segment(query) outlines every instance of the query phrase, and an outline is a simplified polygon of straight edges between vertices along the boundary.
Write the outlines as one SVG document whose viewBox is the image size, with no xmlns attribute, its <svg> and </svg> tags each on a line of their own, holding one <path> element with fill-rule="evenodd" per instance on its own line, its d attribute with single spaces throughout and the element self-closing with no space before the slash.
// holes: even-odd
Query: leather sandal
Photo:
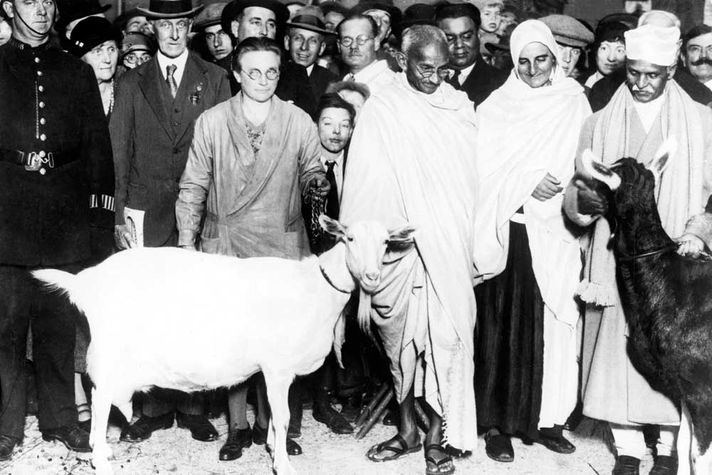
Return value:
<svg viewBox="0 0 712 475">
<path fill-rule="evenodd" d="M 374 462 L 383 462 L 395 460 L 405 455 L 419 451 L 422 447 L 422 445 L 419 441 L 414 447 L 409 447 L 406 441 L 400 434 L 396 434 L 394 437 L 371 447 L 368 451 L 366 455 L 368 459 Z M 378 456 L 387 452 L 391 454 L 381 457 Z M 398 445 L 391 445 L 394 443 Z"/>
<path fill-rule="evenodd" d="M 430 444 L 425 447 L 426 475 L 449 475 L 455 473 L 455 468 L 452 457 L 446 453 L 444 447 L 440 444 Z M 444 457 L 438 460 L 427 454 L 432 450 L 436 450 L 442 453 Z"/>
</svg>

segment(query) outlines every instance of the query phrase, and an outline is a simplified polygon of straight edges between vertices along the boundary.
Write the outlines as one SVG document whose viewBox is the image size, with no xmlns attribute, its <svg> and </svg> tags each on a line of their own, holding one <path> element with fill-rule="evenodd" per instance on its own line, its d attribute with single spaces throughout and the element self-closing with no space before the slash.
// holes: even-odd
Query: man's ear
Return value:
<svg viewBox="0 0 712 475">
<path fill-rule="evenodd" d="M 193 31 L 193 27 L 194 23 L 193 19 L 189 19 L 188 22 L 188 33 L 191 33 Z"/>
<path fill-rule="evenodd" d="M 288 51 L 290 50 L 289 45 L 289 40 L 290 38 L 288 34 L 285 34 L 284 39 L 284 47 L 286 51 Z"/>
<path fill-rule="evenodd" d="M 14 6 L 11 0 L 2 0 L 2 7 L 4 11 L 9 18 L 14 18 Z"/>
<path fill-rule="evenodd" d="M 320 46 L 319 51 L 317 56 L 320 57 L 322 56 L 325 50 L 326 45 L 325 41 L 322 41 Z"/>
<path fill-rule="evenodd" d="M 669 66 L 668 65 L 667 72 L 667 78 L 668 80 L 672 80 L 675 74 L 677 67 L 677 63 L 673 64 L 675 65 Z"/>
<path fill-rule="evenodd" d="M 395 55 L 396 60 L 400 68 L 405 72 L 407 69 L 407 59 L 406 54 L 400 51 L 397 51 Z"/>
<path fill-rule="evenodd" d="M 232 35 L 236 40 L 236 42 L 238 37 L 239 21 L 236 19 L 230 23 L 230 27 Z"/>
<path fill-rule="evenodd" d="M 239 72 L 233 70 L 232 73 L 238 83 L 241 83 L 241 78 Z"/>
</svg>

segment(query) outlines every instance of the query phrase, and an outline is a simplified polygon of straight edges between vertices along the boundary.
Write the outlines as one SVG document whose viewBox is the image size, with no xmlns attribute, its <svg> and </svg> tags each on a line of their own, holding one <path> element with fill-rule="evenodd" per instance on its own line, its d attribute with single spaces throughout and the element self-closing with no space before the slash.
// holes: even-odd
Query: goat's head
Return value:
<svg viewBox="0 0 712 475">
<path fill-rule="evenodd" d="M 583 172 L 593 179 L 592 188 L 599 194 L 606 195 L 609 203 L 609 211 L 606 216 L 610 220 L 616 216 L 624 219 L 656 210 L 655 205 L 655 185 L 660 179 L 675 149 L 675 143 L 674 139 L 668 139 L 662 145 L 651 162 L 647 167 L 632 158 L 622 158 L 609 167 L 603 165 L 600 161 L 589 149 L 582 154 Z"/>
<path fill-rule="evenodd" d="M 346 250 L 346 263 L 350 273 L 357 281 L 361 289 L 368 293 L 374 293 L 381 281 L 381 271 L 385 254 L 389 250 L 404 250 L 414 245 L 413 236 L 415 229 L 408 225 L 389 231 L 382 224 L 372 221 L 363 221 L 357 222 L 347 228 L 336 220 L 330 218 L 325 215 L 321 215 L 318 220 L 323 229 L 345 244 Z"/>
</svg>

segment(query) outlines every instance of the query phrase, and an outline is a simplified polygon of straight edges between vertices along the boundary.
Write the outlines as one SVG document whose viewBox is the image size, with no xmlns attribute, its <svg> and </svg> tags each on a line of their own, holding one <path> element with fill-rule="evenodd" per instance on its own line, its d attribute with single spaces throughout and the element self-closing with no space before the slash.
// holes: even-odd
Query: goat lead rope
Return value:
<svg viewBox="0 0 712 475">
<path fill-rule="evenodd" d="M 313 194 L 310 196 L 311 206 L 311 210 L 310 225 L 311 235 L 313 242 L 312 244 L 316 245 L 319 241 L 322 233 L 321 227 L 319 221 L 319 217 L 321 214 L 325 214 L 326 203 L 325 198 L 317 194 Z"/>
<path fill-rule="evenodd" d="M 619 260 L 624 261 L 628 261 L 635 260 L 641 258 L 649 257 L 661 254 L 675 250 L 678 248 L 678 244 L 672 244 L 667 246 L 649 251 L 639 254 L 635 254 L 631 255 L 625 254 L 619 251 Z"/>
</svg>

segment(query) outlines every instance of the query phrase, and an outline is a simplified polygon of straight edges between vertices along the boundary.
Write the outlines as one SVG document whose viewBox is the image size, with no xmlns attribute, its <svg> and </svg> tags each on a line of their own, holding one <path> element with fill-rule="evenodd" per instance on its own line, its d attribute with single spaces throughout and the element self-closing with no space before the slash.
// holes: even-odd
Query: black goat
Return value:
<svg viewBox="0 0 712 475">
<path fill-rule="evenodd" d="M 712 453 L 709 449 L 712 439 L 712 293 L 712 263 L 682 257 L 676 253 L 677 245 L 663 230 L 655 199 L 655 181 L 664 167 L 667 155 L 656 159 L 649 170 L 631 158 L 621 159 L 610 168 L 593 161 L 591 152 L 585 152 L 584 169 L 599 182 L 594 189 L 608 195 L 609 211 L 607 216 L 615 233 L 613 244 L 617 265 L 617 284 L 629 329 L 628 352 L 633 364 L 652 386 L 682 404 L 683 414 L 680 438 L 689 427 L 684 420 L 689 417 L 693 439 L 692 450 L 696 473 L 709 473 Z M 680 452 L 681 467 L 686 466 L 685 450 Z"/>
</svg>

